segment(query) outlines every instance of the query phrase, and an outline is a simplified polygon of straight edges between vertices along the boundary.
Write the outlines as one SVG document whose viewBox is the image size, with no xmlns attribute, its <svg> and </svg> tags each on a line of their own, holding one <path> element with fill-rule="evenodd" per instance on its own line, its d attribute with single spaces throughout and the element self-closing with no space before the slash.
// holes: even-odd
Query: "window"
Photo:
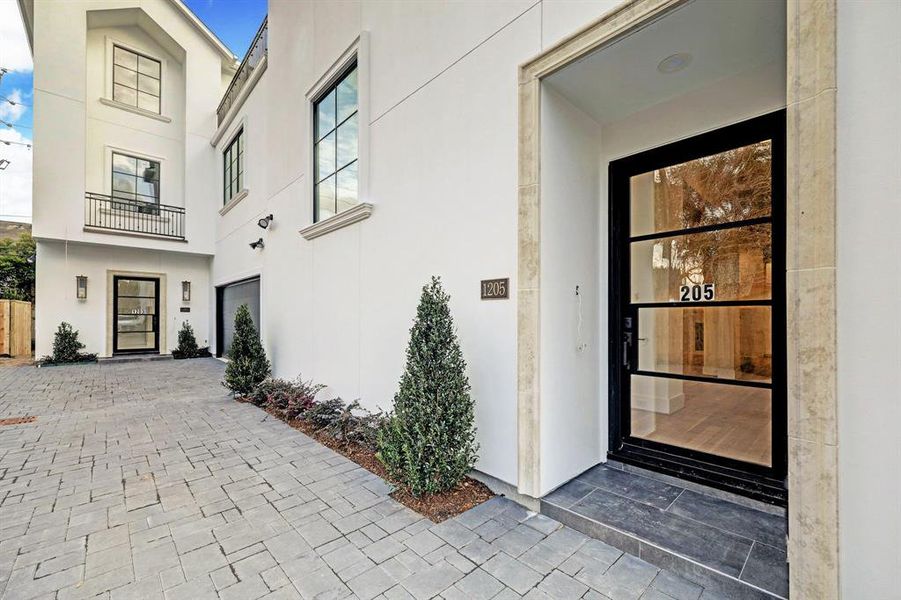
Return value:
<svg viewBox="0 0 901 600">
<path fill-rule="evenodd" d="M 113 45 L 113 100 L 117 102 L 159 114 L 160 110 L 161 65 L 159 61 L 115 45 Z"/>
<path fill-rule="evenodd" d="M 354 63 L 341 77 L 314 102 L 314 221 L 320 221 L 348 209 L 358 203 L 358 100 L 357 67 Z"/>
<path fill-rule="evenodd" d="M 160 163 L 140 158 L 114 152 L 112 156 L 112 196 L 116 198 L 158 204 L 160 200 Z"/>
<path fill-rule="evenodd" d="M 244 148 L 243 137 L 243 127 L 238 132 L 225 150 L 223 155 L 224 173 L 224 193 L 223 204 L 227 203 L 239 193 L 243 190 L 243 183 Z"/>
</svg>

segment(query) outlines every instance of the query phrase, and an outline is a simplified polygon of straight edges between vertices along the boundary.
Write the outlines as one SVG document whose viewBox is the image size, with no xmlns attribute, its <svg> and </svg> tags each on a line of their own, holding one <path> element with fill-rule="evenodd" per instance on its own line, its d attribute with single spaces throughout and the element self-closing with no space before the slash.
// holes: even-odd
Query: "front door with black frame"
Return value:
<svg viewBox="0 0 901 600">
<path fill-rule="evenodd" d="M 611 455 L 620 460 L 780 504 L 785 502 L 786 447 L 784 186 L 785 118 L 781 111 L 612 162 L 609 171 L 611 218 Z"/>
<path fill-rule="evenodd" d="M 150 353 L 159 351 L 159 280 L 155 278 L 143 277 L 114 276 L 114 354 L 135 353 Z"/>
</svg>

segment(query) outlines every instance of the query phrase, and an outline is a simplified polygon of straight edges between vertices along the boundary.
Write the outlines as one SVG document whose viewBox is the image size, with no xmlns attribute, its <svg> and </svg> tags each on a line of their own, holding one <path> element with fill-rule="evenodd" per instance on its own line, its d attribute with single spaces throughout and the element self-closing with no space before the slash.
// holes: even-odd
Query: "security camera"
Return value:
<svg viewBox="0 0 901 600">
<path fill-rule="evenodd" d="M 267 229 L 270 224 L 273 220 L 273 213 L 267 216 L 258 220 L 258 226 L 263 229 Z"/>
<path fill-rule="evenodd" d="M 260 249 L 264 248 L 264 242 L 262 238 L 261 238 L 256 241 L 250 243 L 249 246 L 253 249 Z"/>
</svg>

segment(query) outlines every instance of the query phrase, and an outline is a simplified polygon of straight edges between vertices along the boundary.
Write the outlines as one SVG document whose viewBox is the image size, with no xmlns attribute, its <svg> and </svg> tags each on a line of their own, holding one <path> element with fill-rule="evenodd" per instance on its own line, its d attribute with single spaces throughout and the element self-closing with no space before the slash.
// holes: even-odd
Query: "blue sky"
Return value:
<svg viewBox="0 0 901 600">
<path fill-rule="evenodd" d="M 32 107 L 33 69 L 30 53 L 15 0 L 0 0 L 0 67 L 8 70 L 0 80 L 0 158 L 11 162 L 0 174 L 0 220 L 31 221 L 31 153 L 26 145 L 32 141 Z M 183 0 L 188 6 L 231 50 L 238 58 L 242 58 L 267 12 L 267 0 Z"/>
<path fill-rule="evenodd" d="M 187 5 L 232 51 L 241 60 L 267 12 L 267 0 L 184 0 Z"/>
</svg>

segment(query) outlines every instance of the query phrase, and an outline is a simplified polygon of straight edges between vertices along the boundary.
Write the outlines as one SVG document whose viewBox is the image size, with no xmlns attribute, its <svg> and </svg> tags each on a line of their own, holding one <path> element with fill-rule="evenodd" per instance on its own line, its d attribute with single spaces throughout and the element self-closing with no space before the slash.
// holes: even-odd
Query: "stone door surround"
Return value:
<svg viewBox="0 0 901 600">
<path fill-rule="evenodd" d="M 836 0 L 787 0 L 787 76 L 786 271 L 788 394 L 788 460 L 790 595 L 795 598 L 835 599 L 839 597 L 838 570 L 836 338 L 835 154 L 836 100 Z M 535 497 L 540 491 L 540 298 L 541 276 L 540 251 L 540 80 L 685 3 L 685 0 L 629 0 L 578 32 L 522 65 L 519 71 L 517 353 L 518 426 L 518 492 Z"/>
</svg>

